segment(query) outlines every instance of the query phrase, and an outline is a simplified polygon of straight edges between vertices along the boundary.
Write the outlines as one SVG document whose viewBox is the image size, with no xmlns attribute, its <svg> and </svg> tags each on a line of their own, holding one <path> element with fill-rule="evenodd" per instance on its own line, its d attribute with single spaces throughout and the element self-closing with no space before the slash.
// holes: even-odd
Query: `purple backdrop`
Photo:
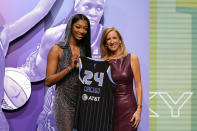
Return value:
<svg viewBox="0 0 197 131">
<path fill-rule="evenodd" d="M 148 108 L 149 102 L 149 41 L 149 1 L 145 0 L 132 0 L 134 1 L 128 0 L 119 1 L 115 0 L 106 0 L 104 12 L 105 19 L 104 20 L 104 27 L 111 26 L 115 27 L 122 33 L 128 52 L 135 53 L 139 58 L 141 66 L 142 81 L 143 89 L 143 109 L 141 122 L 138 131 L 147 131 L 149 126 L 149 112 Z M 66 17 L 61 14 L 67 14 L 71 9 L 73 0 L 57 0 L 51 11 L 51 13 L 24 35 L 16 39 L 10 44 L 7 56 L 6 57 L 6 67 L 15 67 L 20 66 L 25 62 L 26 58 L 32 51 L 36 49 L 46 28 L 56 24 Z M 40 112 L 41 112 L 44 101 L 44 85 L 43 81 L 35 83 L 32 83 L 32 93 L 28 103 L 21 108 L 15 111 L 9 112 L 4 112 L 10 127 L 10 131 L 34 131 L 36 128 L 36 121 Z M 19 1 L 6 0 L 0 2 L 0 26 L 14 21 L 25 15 L 35 7 L 39 0 L 31 0 L 27 1 L 23 0 Z M 51 20 L 51 23 L 47 22 Z"/>
</svg>

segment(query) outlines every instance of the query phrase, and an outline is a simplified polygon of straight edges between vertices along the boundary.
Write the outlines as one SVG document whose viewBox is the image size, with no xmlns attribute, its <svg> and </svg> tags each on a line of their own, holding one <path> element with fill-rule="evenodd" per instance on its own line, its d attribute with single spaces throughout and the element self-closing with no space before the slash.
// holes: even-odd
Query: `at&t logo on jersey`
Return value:
<svg viewBox="0 0 197 131">
<path fill-rule="evenodd" d="M 82 96 L 82 100 L 85 101 L 95 101 L 96 102 L 100 100 L 100 97 L 92 96 L 88 96 L 87 94 L 83 94 Z"/>
</svg>

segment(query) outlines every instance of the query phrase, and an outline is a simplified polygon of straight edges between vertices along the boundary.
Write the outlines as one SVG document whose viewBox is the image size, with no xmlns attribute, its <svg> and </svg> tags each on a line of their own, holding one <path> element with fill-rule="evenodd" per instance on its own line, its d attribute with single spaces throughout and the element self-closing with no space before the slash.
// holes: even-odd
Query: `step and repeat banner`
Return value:
<svg viewBox="0 0 197 131">
<path fill-rule="evenodd" d="M 197 129 L 197 111 L 196 113 L 197 107 L 197 92 L 196 88 L 197 84 L 197 0 L 150 0 L 149 3 L 149 40 L 150 50 L 149 91 L 149 130 L 152 131 L 196 131 Z"/>
<path fill-rule="evenodd" d="M 195 59 L 192 46 L 193 42 L 192 25 L 192 21 L 193 17 L 189 6 L 184 8 L 181 5 L 178 12 L 176 3 L 167 8 L 167 12 L 172 11 L 171 16 L 163 15 L 168 18 L 164 18 L 159 8 L 158 1 L 138 0 L 63 0 L 22 0 L 18 1 L 8 0 L 0 2 L 0 101 L 2 101 L 0 111 L 0 131 L 33 131 L 37 130 L 44 131 L 46 130 L 53 131 L 57 130 L 53 115 L 52 104 L 54 96 L 55 87 L 46 87 L 44 83 L 46 67 L 47 55 L 49 50 L 55 43 L 64 39 L 64 34 L 66 25 L 70 16 L 75 13 L 82 13 L 88 16 L 91 26 L 91 43 L 92 53 L 94 57 L 98 57 L 100 53 L 99 44 L 102 31 L 107 27 L 114 27 L 118 29 L 122 35 L 128 52 L 136 54 L 139 58 L 140 63 L 143 92 L 143 97 L 141 121 L 137 131 L 146 131 L 154 129 L 169 121 L 175 122 L 173 119 L 179 120 L 181 125 L 184 125 L 184 129 L 189 129 L 190 118 L 192 111 L 191 105 L 192 87 L 192 76 L 193 64 L 191 58 Z M 185 23 L 180 24 L 176 24 L 175 20 L 179 22 L 183 18 Z M 185 31 L 186 37 L 179 28 L 179 25 Z M 177 31 L 169 30 L 176 26 Z M 149 99 L 152 104 L 149 112 Z M 152 119 L 152 115 L 160 116 Z M 163 73 L 169 72 L 168 77 Z M 149 53 L 149 42 L 151 45 Z M 179 17 L 175 17 L 176 12 Z M 165 29 L 170 29 L 165 33 Z M 162 12 L 165 8 L 161 7 Z M 178 83 L 181 78 L 181 84 Z M 161 114 L 165 112 L 170 114 Z M 176 41 L 173 37 L 178 38 Z M 165 99 L 167 102 L 162 103 Z M 165 71 L 161 69 L 169 69 Z M 149 92 L 149 84 L 151 89 Z M 166 21 L 167 25 L 162 20 Z M 171 22 L 174 23 L 171 27 Z M 149 39 L 149 32 L 150 34 L 150 42 Z M 149 27 L 149 21 L 151 26 Z"/>
</svg>

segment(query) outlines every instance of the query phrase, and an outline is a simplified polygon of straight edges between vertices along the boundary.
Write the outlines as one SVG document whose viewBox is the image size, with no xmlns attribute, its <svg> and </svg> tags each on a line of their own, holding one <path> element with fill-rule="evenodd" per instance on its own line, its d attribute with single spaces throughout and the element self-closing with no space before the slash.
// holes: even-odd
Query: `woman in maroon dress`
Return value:
<svg viewBox="0 0 197 131">
<path fill-rule="evenodd" d="M 125 46 L 121 35 L 118 30 L 112 27 L 110 27 L 105 29 L 102 36 L 100 45 L 101 51 L 101 57 L 106 60 L 108 60 L 111 64 L 111 69 L 112 77 L 113 81 L 117 84 L 117 87 L 115 95 L 115 103 L 114 108 L 115 112 L 114 121 L 114 131 L 136 131 L 139 124 L 141 118 L 142 102 L 142 90 L 141 77 L 139 61 L 137 56 L 133 54 L 127 54 Z M 133 90 L 133 79 L 134 77 L 136 93 L 137 99 L 137 103 L 136 101 Z"/>
</svg>

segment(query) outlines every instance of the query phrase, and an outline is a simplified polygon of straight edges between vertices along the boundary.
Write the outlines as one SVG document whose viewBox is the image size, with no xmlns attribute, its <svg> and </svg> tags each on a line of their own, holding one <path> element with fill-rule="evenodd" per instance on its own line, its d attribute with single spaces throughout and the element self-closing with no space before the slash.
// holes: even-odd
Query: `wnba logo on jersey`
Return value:
<svg viewBox="0 0 197 131">
<path fill-rule="evenodd" d="M 83 94 L 82 96 L 82 100 L 85 101 L 89 100 L 92 101 L 99 101 L 100 99 L 100 97 L 92 96 L 88 96 L 87 94 Z"/>
</svg>

